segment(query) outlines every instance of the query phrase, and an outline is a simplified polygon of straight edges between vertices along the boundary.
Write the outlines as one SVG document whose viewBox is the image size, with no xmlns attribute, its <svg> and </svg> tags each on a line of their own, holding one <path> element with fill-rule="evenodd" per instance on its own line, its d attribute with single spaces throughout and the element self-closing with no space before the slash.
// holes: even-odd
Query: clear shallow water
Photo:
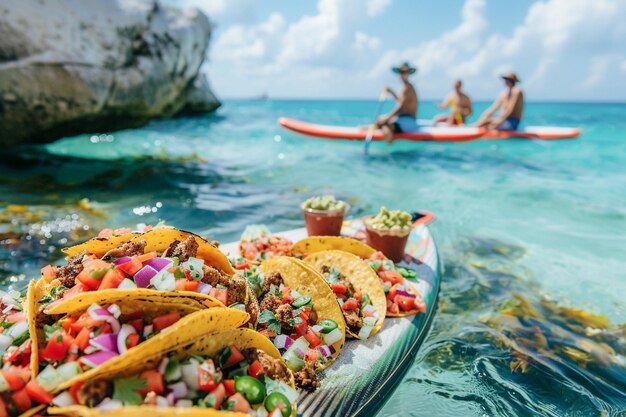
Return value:
<svg viewBox="0 0 626 417">
<path fill-rule="evenodd" d="M 528 125 L 582 126 L 584 133 L 580 139 L 565 141 L 487 141 L 462 144 L 395 143 L 391 146 L 376 143 L 367 159 L 358 143 L 313 140 L 284 131 L 275 122 L 280 115 L 329 124 L 368 124 L 377 103 L 360 101 L 227 101 L 216 116 L 158 121 L 143 128 L 94 137 L 83 135 L 2 155 L 0 232 L 4 243 L 0 248 L 0 273 L 8 284 L 20 286 L 24 276 L 36 276 L 40 264 L 58 257 L 58 247 L 91 234 L 91 229 L 153 223 L 159 220 L 224 241 L 236 240 L 247 223 L 266 223 L 273 231 L 302 226 L 297 203 L 312 194 L 331 192 L 352 202 L 354 216 L 374 211 L 381 205 L 409 210 L 428 209 L 438 216 L 432 228 L 446 267 L 440 312 L 413 368 L 381 413 L 404 415 L 602 415 L 615 415 L 626 408 L 626 329 L 626 315 L 626 104 L 529 104 L 525 118 Z M 611 326 L 568 309 L 564 305 L 607 316 Z M 423 103 L 420 118 L 435 115 L 434 103 Z"/>
</svg>

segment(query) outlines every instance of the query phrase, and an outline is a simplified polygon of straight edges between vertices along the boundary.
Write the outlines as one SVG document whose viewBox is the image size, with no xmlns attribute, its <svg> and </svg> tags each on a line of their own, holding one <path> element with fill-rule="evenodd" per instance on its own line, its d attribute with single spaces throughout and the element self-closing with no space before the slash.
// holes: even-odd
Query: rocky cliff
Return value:
<svg viewBox="0 0 626 417">
<path fill-rule="evenodd" d="M 153 0 L 0 0 L 0 145 L 7 146 L 30 142 L 46 142 L 64 136 L 87 132 L 99 132 L 139 126 L 156 117 L 167 117 L 186 112 L 204 112 L 216 109 L 220 105 L 199 69 L 205 58 L 212 27 L 206 16 L 197 10 L 179 11 L 165 8 Z"/>
</svg>

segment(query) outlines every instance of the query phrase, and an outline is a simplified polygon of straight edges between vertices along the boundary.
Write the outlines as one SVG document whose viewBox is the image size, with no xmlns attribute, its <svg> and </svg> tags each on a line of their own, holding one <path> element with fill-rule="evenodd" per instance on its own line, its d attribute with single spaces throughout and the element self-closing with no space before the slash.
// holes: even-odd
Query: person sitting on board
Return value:
<svg viewBox="0 0 626 417">
<path fill-rule="evenodd" d="M 502 92 L 498 98 L 481 116 L 476 125 L 479 127 L 504 131 L 516 131 L 522 118 L 524 105 L 524 98 L 522 90 L 516 86 L 520 81 L 515 72 L 509 72 L 501 76 L 504 81 L 507 88 Z M 500 108 L 500 114 L 496 119 L 491 116 Z"/>
<path fill-rule="evenodd" d="M 390 87 L 385 87 L 385 91 L 392 95 L 397 103 L 393 110 L 388 114 L 380 117 L 377 122 L 377 126 L 381 129 L 384 135 L 384 140 L 390 144 L 393 140 L 393 133 L 405 133 L 414 132 L 418 130 L 416 118 L 418 106 L 418 98 L 414 87 L 409 81 L 409 76 L 417 71 L 415 67 L 412 67 L 407 61 L 400 66 L 392 68 L 393 73 L 398 73 L 403 84 L 402 92 L 398 95 Z"/>
<path fill-rule="evenodd" d="M 449 116 L 440 117 L 435 119 L 435 123 L 445 123 L 449 125 L 464 125 L 466 120 L 472 113 L 472 103 L 470 97 L 462 91 L 462 81 L 459 79 L 454 82 L 454 91 L 449 94 L 444 101 L 438 104 L 438 108 L 443 110 L 450 107 L 451 111 Z"/>
</svg>

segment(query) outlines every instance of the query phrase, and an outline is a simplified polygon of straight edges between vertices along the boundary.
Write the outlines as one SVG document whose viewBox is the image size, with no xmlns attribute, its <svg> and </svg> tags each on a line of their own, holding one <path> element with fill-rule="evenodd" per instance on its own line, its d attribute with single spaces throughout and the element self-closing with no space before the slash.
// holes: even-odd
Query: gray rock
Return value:
<svg viewBox="0 0 626 417">
<path fill-rule="evenodd" d="M 220 104 L 211 91 L 205 77 L 198 72 L 205 58 L 212 27 L 206 16 L 196 9 L 183 12 L 162 7 L 154 0 L 0 0 L 0 145 L 7 146 L 30 142 L 46 142 L 64 136 L 87 132 L 99 132 L 139 126 L 156 117 L 168 117 L 182 113 L 195 113 L 215 110 Z"/>
</svg>

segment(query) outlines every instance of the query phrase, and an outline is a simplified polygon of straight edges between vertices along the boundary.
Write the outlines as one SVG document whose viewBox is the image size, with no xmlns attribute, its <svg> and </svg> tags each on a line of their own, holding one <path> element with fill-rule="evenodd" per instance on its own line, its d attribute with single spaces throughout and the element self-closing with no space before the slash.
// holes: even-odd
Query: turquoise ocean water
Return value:
<svg viewBox="0 0 626 417">
<path fill-rule="evenodd" d="M 426 209 L 438 216 L 432 227 L 445 267 L 440 308 L 430 336 L 400 387 L 382 410 L 383 415 L 447 416 L 564 415 L 626 415 L 626 320 L 626 104 L 529 103 L 525 124 L 582 127 L 580 139 L 550 142 L 521 140 L 483 141 L 462 144 L 416 143 L 374 144 L 369 157 L 364 157 L 360 143 L 314 140 L 282 130 L 275 121 L 281 115 L 327 124 L 353 125 L 369 123 L 377 106 L 375 101 L 229 101 L 213 116 L 156 121 L 143 128 L 98 135 L 84 135 L 2 153 L 0 163 L 0 275 L 7 286 L 19 287 L 45 263 L 59 258 L 58 248 L 85 237 L 105 226 L 119 227 L 164 220 L 169 224 L 204 234 L 224 242 L 237 239 L 247 223 L 264 223 L 276 231 L 302 226 L 298 203 L 312 194 L 332 193 L 351 202 L 354 216 L 374 212 L 380 205 L 407 210 Z M 427 101 L 420 108 L 420 119 L 436 115 L 435 104 Z M 477 104 L 478 113 L 487 103 Z"/>
</svg>

